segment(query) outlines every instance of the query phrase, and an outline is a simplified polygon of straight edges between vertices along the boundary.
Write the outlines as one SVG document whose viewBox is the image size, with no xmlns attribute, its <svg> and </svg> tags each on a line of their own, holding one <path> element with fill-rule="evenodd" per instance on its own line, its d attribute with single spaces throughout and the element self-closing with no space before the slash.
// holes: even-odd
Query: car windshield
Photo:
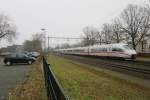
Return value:
<svg viewBox="0 0 150 100">
<path fill-rule="evenodd" d="M 28 55 L 24 54 L 24 57 L 30 57 Z"/>
</svg>

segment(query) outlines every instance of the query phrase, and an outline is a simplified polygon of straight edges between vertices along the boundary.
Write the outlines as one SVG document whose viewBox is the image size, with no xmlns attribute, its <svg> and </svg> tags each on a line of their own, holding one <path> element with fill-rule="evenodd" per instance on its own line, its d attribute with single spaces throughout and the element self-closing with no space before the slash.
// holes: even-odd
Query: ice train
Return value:
<svg viewBox="0 0 150 100">
<path fill-rule="evenodd" d="M 87 55 L 96 56 L 107 57 L 111 57 L 127 59 L 135 59 L 137 54 L 135 50 L 131 49 L 127 44 L 119 43 L 115 44 L 111 44 L 101 45 L 96 45 L 84 47 L 69 48 L 65 49 L 57 49 L 56 52 L 59 52 L 64 54 L 68 54 L 83 55 Z"/>
</svg>

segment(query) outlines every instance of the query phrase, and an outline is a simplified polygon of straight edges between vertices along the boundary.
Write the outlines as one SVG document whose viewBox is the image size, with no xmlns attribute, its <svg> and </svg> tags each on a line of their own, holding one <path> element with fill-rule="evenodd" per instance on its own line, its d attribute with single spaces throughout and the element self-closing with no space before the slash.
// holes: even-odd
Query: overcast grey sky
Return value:
<svg viewBox="0 0 150 100">
<path fill-rule="evenodd" d="M 134 3 L 139 4 L 143 3 L 144 0 L 0 0 L 0 13 L 3 13 L 9 16 L 17 26 L 18 31 L 20 34 L 18 38 L 16 43 L 21 43 L 25 40 L 30 38 L 32 34 L 33 33 L 40 32 L 41 27 L 42 28 L 46 28 L 47 30 L 47 35 L 55 36 L 76 37 L 80 37 L 82 33 L 82 29 L 87 26 L 94 26 L 100 28 L 101 25 L 106 22 L 110 22 L 115 16 L 119 16 L 120 12 L 129 4 Z M 5 44 L 4 41 L 2 46 L 2 43 L 1 44 L 2 47 Z"/>
</svg>

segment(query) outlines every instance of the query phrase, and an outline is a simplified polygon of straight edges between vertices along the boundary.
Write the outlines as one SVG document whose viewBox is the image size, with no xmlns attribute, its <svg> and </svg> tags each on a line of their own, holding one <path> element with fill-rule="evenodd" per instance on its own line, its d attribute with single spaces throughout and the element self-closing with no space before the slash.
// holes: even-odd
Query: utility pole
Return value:
<svg viewBox="0 0 150 100">
<path fill-rule="evenodd" d="M 88 55 L 90 55 L 90 39 L 88 37 Z"/>
<path fill-rule="evenodd" d="M 49 43 L 50 37 L 48 35 L 48 52 L 50 48 L 49 47 Z"/>
</svg>

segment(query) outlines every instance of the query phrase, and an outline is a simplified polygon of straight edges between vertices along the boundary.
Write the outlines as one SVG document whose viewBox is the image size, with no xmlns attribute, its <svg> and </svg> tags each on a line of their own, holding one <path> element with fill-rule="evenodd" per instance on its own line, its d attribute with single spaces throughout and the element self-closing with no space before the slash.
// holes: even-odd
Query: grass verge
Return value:
<svg viewBox="0 0 150 100">
<path fill-rule="evenodd" d="M 52 65 L 52 69 L 54 72 L 60 83 L 64 89 L 64 90 L 67 96 L 68 95 L 71 100 L 149 100 L 150 96 L 150 90 L 148 90 L 144 88 L 139 87 L 136 85 L 126 81 L 113 76 L 109 75 L 102 71 L 95 70 L 87 67 L 88 65 L 78 63 L 78 62 L 73 61 L 56 56 L 52 55 L 51 54 L 48 58 L 49 63 Z"/>
<path fill-rule="evenodd" d="M 137 61 L 141 61 L 150 62 L 150 57 L 137 57 L 136 59 Z"/>
<path fill-rule="evenodd" d="M 38 59 L 38 61 L 31 65 L 30 71 L 28 72 L 26 76 L 26 80 L 22 83 L 24 84 L 17 85 L 15 89 L 11 91 L 10 92 L 8 96 L 8 100 L 47 100 L 46 90 L 44 86 L 44 81 L 43 74 L 41 68 L 41 63 Z"/>
</svg>

